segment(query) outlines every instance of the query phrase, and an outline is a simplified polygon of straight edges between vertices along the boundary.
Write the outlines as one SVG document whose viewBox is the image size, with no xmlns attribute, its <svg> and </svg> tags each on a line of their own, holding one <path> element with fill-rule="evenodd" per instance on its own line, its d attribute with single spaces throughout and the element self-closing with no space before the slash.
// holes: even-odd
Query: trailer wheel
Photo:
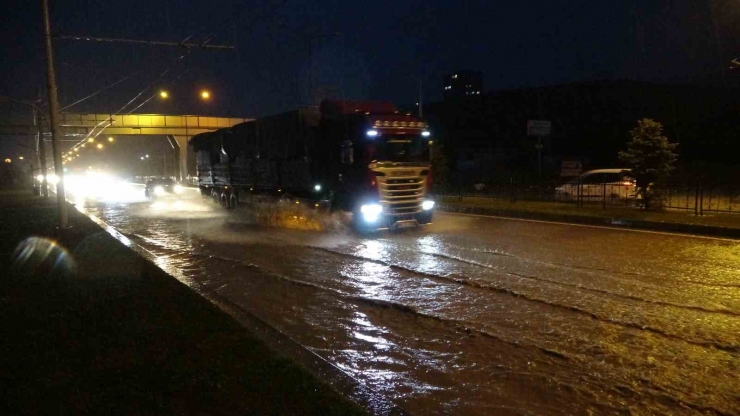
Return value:
<svg viewBox="0 0 740 416">
<path fill-rule="evenodd" d="M 222 207 L 228 209 L 229 207 L 229 201 L 228 194 L 224 193 L 223 192 L 220 196 L 219 202 Z"/>
<path fill-rule="evenodd" d="M 229 208 L 232 209 L 236 209 L 238 205 L 238 196 L 236 193 L 232 193 L 230 196 L 229 201 Z"/>
<path fill-rule="evenodd" d="M 218 193 L 214 187 L 211 191 L 211 197 L 214 203 L 218 203 L 220 198 Z"/>
</svg>

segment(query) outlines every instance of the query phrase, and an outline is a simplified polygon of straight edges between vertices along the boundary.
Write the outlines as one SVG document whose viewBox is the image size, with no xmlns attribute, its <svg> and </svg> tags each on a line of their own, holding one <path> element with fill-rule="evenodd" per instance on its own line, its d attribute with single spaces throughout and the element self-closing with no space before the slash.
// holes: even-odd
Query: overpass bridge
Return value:
<svg viewBox="0 0 740 416">
<path fill-rule="evenodd" d="M 194 173 L 194 156 L 188 147 L 187 142 L 193 135 L 232 126 L 253 119 L 245 118 L 201 116 L 197 115 L 134 114 L 122 115 L 75 113 L 62 113 L 60 119 L 60 130 L 63 140 L 69 142 L 77 142 L 89 136 L 94 137 L 100 134 L 115 136 L 140 135 L 159 135 L 166 136 L 179 146 L 178 155 L 181 179 L 185 179 L 189 173 Z M 34 136 L 39 132 L 30 117 L 6 120 L 0 119 L 0 136 L 7 135 Z M 48 125 L 43 125 L 44 136 L 50 136 Z"/>
</svg>

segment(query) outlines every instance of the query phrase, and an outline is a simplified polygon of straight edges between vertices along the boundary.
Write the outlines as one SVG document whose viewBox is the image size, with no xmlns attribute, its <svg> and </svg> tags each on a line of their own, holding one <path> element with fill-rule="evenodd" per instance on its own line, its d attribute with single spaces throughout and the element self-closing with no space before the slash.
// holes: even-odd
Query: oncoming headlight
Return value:
<svg viewBox="0 0 740 416">
<path fill-rule="evenodd" d="M 163 195 L 165 192 L 164 188 L 161 186 L 156 186 L 154 189 L 154 194 L 157 195 Z"/>
<path fill-rule="evenodd" d="M 176 185 L 173 187 L 173 191 L 178 194 L 182 193 L 184 190 L 184 188 L 180 185 Z"/>
<path fill-rule="evenodd" d="M 367 204 L 361 206 L 360 211 L 362 213 L 364 221 L 369 222 L 373 222 L 377 221 L 382 213 L 383 209 L 380 204 Z"/>
<path fill-rule="evenodd" d="M 431 200 L 424 200 L 422 204 L 422 209 L 426 211 L 433 209 L 435 202 Z"/>
</svg>

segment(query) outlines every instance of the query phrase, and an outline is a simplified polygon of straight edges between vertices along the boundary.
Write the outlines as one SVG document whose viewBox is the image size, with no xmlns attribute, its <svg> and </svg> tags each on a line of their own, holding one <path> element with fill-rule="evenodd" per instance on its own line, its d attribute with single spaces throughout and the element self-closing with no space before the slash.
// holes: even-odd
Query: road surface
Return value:
<svg viewBox="0 0 740 416">
<path fill-rule="evenodd" d="M 252 225 L 200 201 L 194 194 L 184 200 L 119 202 L 79 201 L 87 210 L 157 256 L 160 265 L 202 292 L 215 292 L 265 320 L 348 373 L 392 399 L 414 415 L 520 414 L 524 415 L 617 414 L 740 414 L 740 241 L 439 213 L 433 226 L 361 237 L 340 228 L 329 233 Z"/>
</svg>

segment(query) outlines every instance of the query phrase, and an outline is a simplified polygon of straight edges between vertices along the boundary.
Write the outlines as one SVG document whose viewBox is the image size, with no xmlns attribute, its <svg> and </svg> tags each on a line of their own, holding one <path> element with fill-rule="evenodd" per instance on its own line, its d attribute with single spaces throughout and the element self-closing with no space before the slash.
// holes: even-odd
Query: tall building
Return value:
<svg viewBox="0 0 740 416">
<path fill-rule="evenodd" d="M 462 70 L 444 76 L 444 100 L 464 97 L 474 95 L 478 95 L 482 94 L 483 86 L 483 76 L 481 72 L 466 70 Z"/>
</svg>

